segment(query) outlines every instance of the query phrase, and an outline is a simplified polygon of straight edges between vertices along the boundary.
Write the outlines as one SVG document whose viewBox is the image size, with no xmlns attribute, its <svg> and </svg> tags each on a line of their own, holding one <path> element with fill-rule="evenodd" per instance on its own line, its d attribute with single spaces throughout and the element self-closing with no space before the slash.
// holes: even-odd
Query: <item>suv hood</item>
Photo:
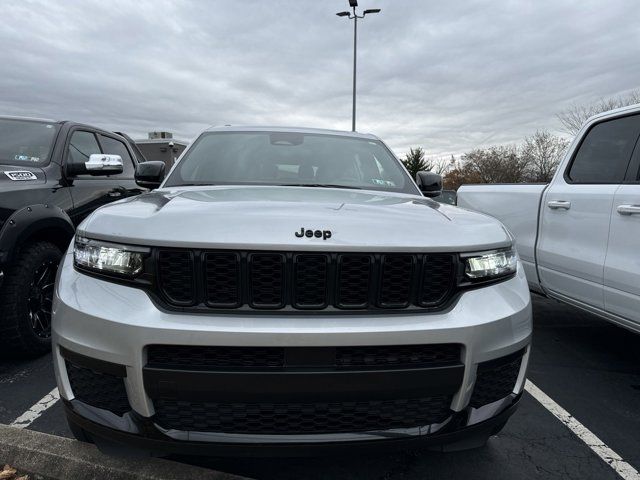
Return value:
<svg viewBox="0 0 640 480">
<path fill-rule="evenodd" d="M 183 187 L 179 189 L 162 189 L 118 202 L 98 209 L 79 226 L 79 233 L 91 238 L 138 245 L 204 248 L 272 250 L 375 251 L 464 251 L 500 248 L 511 244 L 511 237 L 498 221 L 488 216 L 441 204 L 420 196 L 360 190 L 304 187 L 254 186 L 217 186 L 213 187 Z M 330 238 L 298 236 L 302 228 L 331 232 Z"/>
</svg>

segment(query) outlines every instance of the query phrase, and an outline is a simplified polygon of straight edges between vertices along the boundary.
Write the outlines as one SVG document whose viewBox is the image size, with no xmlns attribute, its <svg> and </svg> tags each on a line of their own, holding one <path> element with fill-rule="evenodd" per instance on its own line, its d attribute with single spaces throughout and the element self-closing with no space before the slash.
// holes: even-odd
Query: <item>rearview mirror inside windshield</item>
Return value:
<svg viewBox="0 0 640 480">
<path fill-rule="evenodd" d="M 273 145 L 287 145 L 292 146 L 301 145 L 304 141 L 304 135 L 299 133 L 287 132 L 275 132 L 270 134 L 270 143 Z"/>
</svg>

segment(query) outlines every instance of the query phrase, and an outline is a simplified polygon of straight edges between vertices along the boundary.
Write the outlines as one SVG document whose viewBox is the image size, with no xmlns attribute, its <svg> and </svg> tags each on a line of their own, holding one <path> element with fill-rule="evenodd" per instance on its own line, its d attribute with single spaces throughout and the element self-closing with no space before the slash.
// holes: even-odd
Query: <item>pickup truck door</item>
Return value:
<svg viewBox="0 0 640 480">
<path fill-rule="evenodd" d="M 91 154 L 107 153 L 121 155 L 123 162 L 123 173 L 118 175 L 102 176 L 79 175 L 70 179 L 73 207 L 70 214 L 72 220 L 76 226 L 98 207 L 122 198 L 140 193 L 142 189 L 135 184 L 134 175 L 134 165 L 130 154 L 124 143 L 115 137 L 108 136 L 104 132 L 94 131 L 84 127 L 73 129 L 69 137 L 65 165 L 73 162 L 82 163 L 86 162 Z"/>
<path fill-rule="evenodd" d="M 625 182 L 617 191 L 614 197 L 608 248 L 604 271 L 604 294 L 605 310 L 609 313 L 622 317 L 632 323 L 631 327 L 640 328 L 640 140 L 635 148 L 632 162 L 628 170 Z"/>
<path fill-rule="evenodd" d="M 131 147 L 128 143 L 117 137 L 106 133 L 99 133 L 98 137 L 103 153 L 119 155 L 122 159 L 123 163 L 123 173 L 106 177 L 112 181 L 114 189 L 109 192 L 110 201 L 114 201 L 123 198 L 140 194 L 144 191 L 135 181 L 135 167 L 136 165 Z"/>
<path fill-rule="evenodd" d="M 563 173 L 555 176 L 542 199 L 540 229 L 537 253 L 540 280 L 546 290 L 602 311 L 604 307 L 603 273 L 609 238 L 609 229 L 614 203 L 614 195 L 624 180 L 633 150 L 640 133 L 640 116 L 627 116 L 595 124 L 587 131 Z"/>
<path fill-rule="evenodd" d="M 80 175 L 73 177 L 67 177 L 69 181 L 71 194 L 73 201 L 73 207 L 70 211 L 70 217 L 76 226 L 94 210 L 110 201 L 111 182 L 105 177 L 85 175 Z M 102 154 L 95 132 L 88 129 L 75 128 L 71 131 L 66 149 L 65 162 L 65 167 L 72 163 L 85 163 L 91 154 Z"/>
</svg>

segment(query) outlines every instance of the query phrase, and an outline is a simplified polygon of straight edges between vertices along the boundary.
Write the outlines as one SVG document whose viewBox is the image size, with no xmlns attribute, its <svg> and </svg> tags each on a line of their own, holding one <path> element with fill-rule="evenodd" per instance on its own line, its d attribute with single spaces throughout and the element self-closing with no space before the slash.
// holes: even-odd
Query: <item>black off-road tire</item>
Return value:
<svg viewBox="0 0 640 480">
<path fill-rule="evenodd" d="M 41 317 L 33 315 L 34 303 L 38 301 L 37 292 L 41 292 L 43 308 L 51 312 L 51 305 L 47 297 L 52 298 L 53 292 L 52 282 L 63 254 L 58 247 L 52 243 L 45 241 L 38 241 L 22 247 L 15 260 L 5 271 L 5 278 L 0 290 L 0 349 L 5 353 L 27 357 L 35 357 L 47 353 L 51 349 L 50 312 L 48 316 L 49 327 L 47 333 L 46 320 L 36 321 L 37 327 L 33 326 L 32 319 Z M 36 274 L 40 274 L 46 272 L 46 288 L 40 288 Z M 39 326 L 45 324 L 45 329 Z"/>
</svg>

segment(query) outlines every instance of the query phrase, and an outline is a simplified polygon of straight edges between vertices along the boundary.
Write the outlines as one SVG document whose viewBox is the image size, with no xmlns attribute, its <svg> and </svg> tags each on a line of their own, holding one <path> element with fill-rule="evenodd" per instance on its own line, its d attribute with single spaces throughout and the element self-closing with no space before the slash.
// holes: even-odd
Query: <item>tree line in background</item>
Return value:
<svg viewBox="0 0 640 480">
<path fill-rule="evenodd" d="M 444 189 L 457 190 L 462 184 L 479 183 L 500 183 L 549 182 L 553 176 L 569 145 L 569 140 L 543 129 L 524 139 L 523 143 L 516 145 L 501 145 L 476 149 L 464 154 L 457 160 L 452 156 L 449 160 L 437 159 L 428 159 L 422 147 L 411 148 L 402 161 L 414 180 L 417 172 L 423 170 L 429 170 L 443 175 Z M 567 134 L 575 136 L 588 118 L 596 114 L 640 102 L 640 88 L 625 95 L 604 99 L 589 105 L 575 105 L 556 115 Z"/>
</svg>

